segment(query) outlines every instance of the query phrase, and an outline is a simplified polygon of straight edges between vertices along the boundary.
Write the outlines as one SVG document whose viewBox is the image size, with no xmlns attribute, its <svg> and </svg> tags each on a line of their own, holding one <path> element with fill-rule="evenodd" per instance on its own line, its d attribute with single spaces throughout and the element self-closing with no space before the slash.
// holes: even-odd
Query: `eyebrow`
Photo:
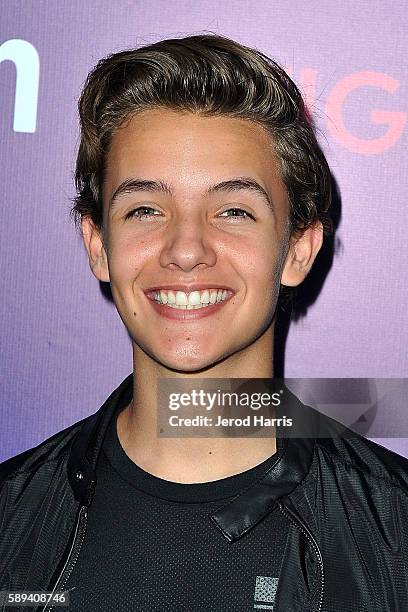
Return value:
<svg viewBox="0 0 408 612">
<path fill-rule="evenodd" d="M 254 192 L 263 199 L 270 210 L 275 214 L 275 209 L 270 197 L 266 190 L 254 179 L 250 177 L 237 177 L 232 179 L 226 180 L 211 186 L 207 190 L 206 194 L 211 195 L 215 193 L 224 192 L 228 193 L 245 190 Z M 174 195 L 173 191 L 170 185 L 162 181 L 150 180 L 146 180 L 138 178 L 131 178 L 124 181 L 117 187 L 110 199 L 109 204 L 110 209 L 112 210 L 120 196 L 126 194 L 143 191 L 154 193 L 164 193 L 170 196 Z"/>
</svg>

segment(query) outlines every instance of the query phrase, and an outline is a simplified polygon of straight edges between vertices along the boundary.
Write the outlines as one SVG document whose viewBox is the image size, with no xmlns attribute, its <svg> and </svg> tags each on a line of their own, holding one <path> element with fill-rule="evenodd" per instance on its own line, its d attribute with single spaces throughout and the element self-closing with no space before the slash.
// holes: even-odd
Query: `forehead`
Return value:
<svg viewBox="0 0 408 612">
<path fill-rule="evenodd" d="M 177 186 L 181 194 L 184 189 L 204 189 L 211 181 L 224 180 L 236 175 L 251 176 L 272 190 L 283 189 L 277 160 L 273 147 L 272 137 L 259 125 L 253 122 L 224 116 L 220 117 L 212 117 L 186 112 L 181 113 L 166 109 L 151 109 L 137 114 L 125 121 L 112 137 L 106 161 L 106 171 L 104 189 L 104 196 L 109 196 L 114 188 L 123 181 L 136 175 L 151 179 L 165 180 Z"/>
</svg>

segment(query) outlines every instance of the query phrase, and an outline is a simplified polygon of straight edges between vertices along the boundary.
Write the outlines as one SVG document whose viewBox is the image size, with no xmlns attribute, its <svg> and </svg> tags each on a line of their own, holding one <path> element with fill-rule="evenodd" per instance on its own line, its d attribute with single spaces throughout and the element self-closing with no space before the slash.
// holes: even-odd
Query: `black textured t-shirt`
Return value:
<svg viewBox="0 0 408 612">
<path fill-rule="evenodd" d="M 70 591 L 69 612 L 99 611 L 104 612 L 248 612 L 252 610 L 272 610 L 279 577 L 281 562 L 290 526 L 278 507 L 234 543 L 228 541 L 209 518 L 209 513 L 220 507 L 259 477 L 276 458 L 276 454 L 254 468 L 233 476 L 207 483 L 187 484 L 170 482 L 149 474 L 135 464 L 122 449 L 117 433 L 116 413 L 109 426 L 97 466 L 97 482 L 93 502 L 89 509 L 85 538 L 76 563 L 64 589 Z"/>
</svg>

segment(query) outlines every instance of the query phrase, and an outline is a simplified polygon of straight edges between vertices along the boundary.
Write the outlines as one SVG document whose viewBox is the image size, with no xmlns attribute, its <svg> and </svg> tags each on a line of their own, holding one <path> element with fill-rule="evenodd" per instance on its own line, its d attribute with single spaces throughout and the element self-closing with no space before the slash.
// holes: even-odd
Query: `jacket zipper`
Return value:
<svg viewBox="0 0 408 612">
<path fill-rule="evenodd" d="M 59 576 L 52 591 L 53 596 L 57 588 L 62 591 L 76 563 L 85 536 L 87 521 L 87 511 L 88 507 L 85 505 L 80 508 L 77 520 L 73 541 L 67 558 Z M 42 612 L 52 612 L 56 609 L 54 606 L 48 607 L 48 602 L 42 609 Z"/>
<path fill-rule="evenodd" d="M 316 554 L 319 564 L 321 575 L 321 589 L 318 607 L 315 612 L 321 612 L 323 599 L 324 589 L 324 571 L 323 560 L 322 556 L 321 551 L 315 539 L 311 533 L 303 523 L 300 523 L 296 516 L 292 512 L 289 508 L 280 503 L 279 502 L 279 507 L 282 513 L 286 516 L 288 520 L 298 528 L 305 536 L 311 544 Z"/>
<path fill-rule="evenodd" d="M 79 512 L 72 544 L 68 556 L 59 576 L 52 591 L 53 595 L 57 589 L 62 590 L 71 574 L 79 555 L 85 536 L 87 521 L 87 505 L 81 507 Z M 315 551 L 319 564 L 321 575 L 321 588 L 319 604 L 315 612 L 321 612 L 324 590 L 324 569 L 321 551 L 315 539 L 308 529 L 300 523 L 290 510 L 281 504 L 279 504 L 280 510 L 292 524 L 302 532 L 309 541 Z M 41 611 L 44 612 L 54 612 L 55 608 L 52 606 L 48 609 L 48 602 Z"/>
</svg>

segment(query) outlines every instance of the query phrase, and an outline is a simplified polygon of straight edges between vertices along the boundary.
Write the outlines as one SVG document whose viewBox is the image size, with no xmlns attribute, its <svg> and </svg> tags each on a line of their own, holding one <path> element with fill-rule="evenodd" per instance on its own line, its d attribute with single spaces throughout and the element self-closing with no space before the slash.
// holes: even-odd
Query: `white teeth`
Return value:
<svg viewBox="0 0 408 612">
<path fill-rule="evenodd" d="M 190 293 L 188 297 L 188 304 L 191 306 L 199 305 L 201 303 L 199 291 L 194 291 Z"/>
<path fill-rule="evenodd" d="M 167 303 L 170 304 L 175 304 L 176 302 L 176 300 L 175 295 L 173 291 L 169 290 L 168 292 L 167 290 Z"/>
<path fill-rule="evenodd" d="M 201 295 L 201 300 L 200 298 L 201 304 L 208 304 L 210 301 L 210 297 L 209 292 L 208 290 L 204 290 Z"/>
<path fill-rule="evenodd" d="M 202 308 L 219 302 L 225 300 L 228 294 L 227 290 L 218 289 L 209 290 L 208 289 L 201 291 L 193 291 L 188 294 L 182 291 L 159 290 L 154 293 L 154 298 L 158 303 L 179 309 L 186 309 L 190 310 Z"/>
<path fill-rule="evenodd" d="M 175 297 L 177 306 L 185 306 L 188 304 L 188 300 L 186 295 L 185 293 L 181 291 L 177 291 Z"/>
<path fill-rule="evenodd" d="M 213 304 L 217 301 L 217 292 L 216 290 L 212 290 L 210 293 L 210 303 Z"/>
</svg>

